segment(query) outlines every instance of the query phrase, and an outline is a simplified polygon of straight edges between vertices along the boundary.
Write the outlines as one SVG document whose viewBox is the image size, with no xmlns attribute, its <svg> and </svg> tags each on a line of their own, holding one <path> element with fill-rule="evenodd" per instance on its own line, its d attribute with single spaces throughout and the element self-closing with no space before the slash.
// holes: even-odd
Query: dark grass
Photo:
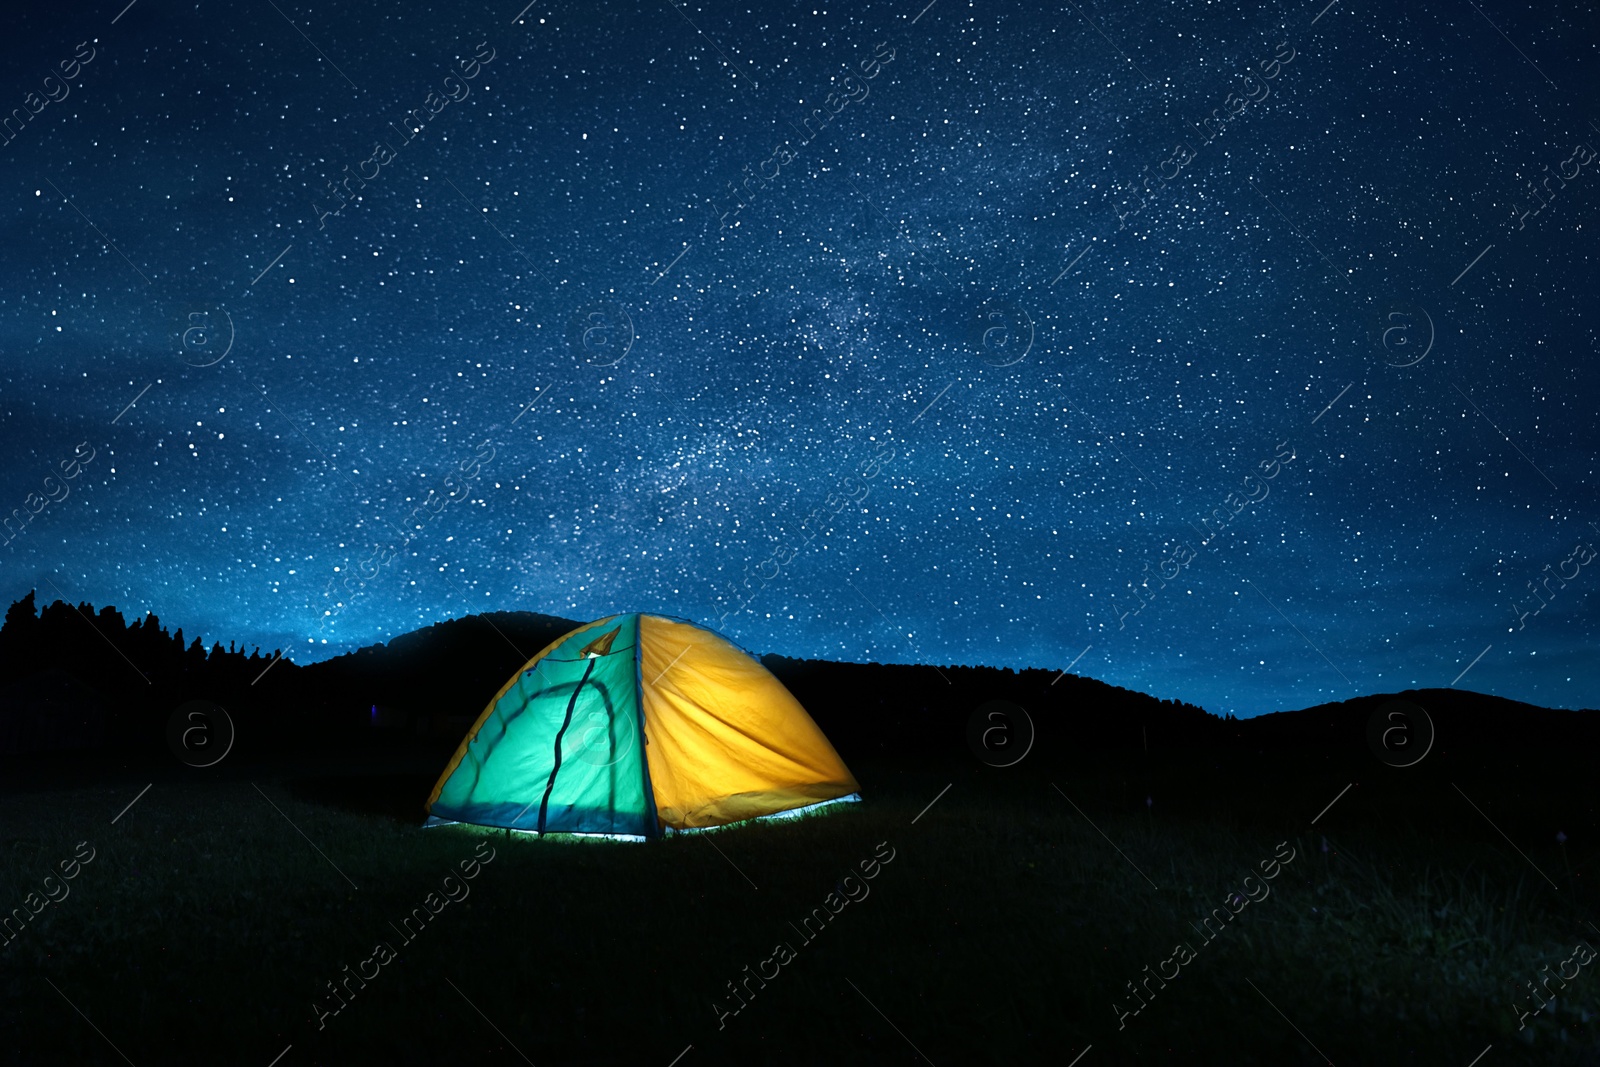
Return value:
<svg viewBox="0 0 1600 1067">
<path fill-rule="evenodd" d="M 1284 754 L 1096 752 L 995 770 L 968 760 L 851 761 L 868 801 L 822 817 L 637 845 L 514 838 L 466 827 L 418 830 L 434 755 L 341 770 L 337 762 L 164 775 L 114 826 L 110 821 L 154 776 L 96 768 L 94 785 L 40 765 L 14 772 L 0 804 L 0 907 L 17 906 L 82 839 L 97 849 L 64 902 L 48 907 L 0 957 L 5 1010 L 0 1056 L 13 1063 L 267 1064 L 292 1044 L 279 1064 L 671 1064 L 735 1064 L 1071 1063 L 1137 1063 L 1300 1064 L 1333 1063 L 1466 1065 L 1492 1044 L 1480 1065 L 1597 1063 L 1598 960 L 1521 1033 L 1510 1005 L 1528 981 L 1588 936 L 1597 850 L 1586 754 L 1452 756 L 1407 771 Z M 1297 851 L 1262 902 L 1251 904 L 1208 945 L 1193 927 L 1284 841 Z M 392 929 L 485 840 L 497 856 L 408 946 Z M 883 841 L 896 855 L 809 945 L 792 928 Z M 383 940 L 400 954 L 319 1031 L 312 1002 Z M 1111 1003 L 1133 1006 L 1125 987 L 1181 940 L 1198 955 L 1121 1031 Z M 734 1006 L 726 987 L 783 940 L 797 955 L 720 1029 L 713 1001 Z M 1360 781 L 1313 827 L 1318 812 L 1353 781 Z"/>
</svg>

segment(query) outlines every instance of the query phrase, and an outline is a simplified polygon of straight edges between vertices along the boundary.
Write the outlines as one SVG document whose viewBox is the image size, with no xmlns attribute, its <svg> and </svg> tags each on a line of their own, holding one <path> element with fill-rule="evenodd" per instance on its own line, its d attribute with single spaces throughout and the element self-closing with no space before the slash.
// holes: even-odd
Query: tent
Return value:
<svg viewBox="0 0 1600 1067">
<path fill-rule="evenodd" d="M 543 833 L 595 834 L 638 839 L 787 813 L 839 800 L 859 800 L 858 784 L 814 721 L 789 691 L 754 658 L 718 635 L 687 621 L 659 615 L 632 613 L 604 618 L 572 630 L 532 658 L 500 689 L 466 735 L 426 802 L 430 825 L 459 822 Z"/>
</svg>

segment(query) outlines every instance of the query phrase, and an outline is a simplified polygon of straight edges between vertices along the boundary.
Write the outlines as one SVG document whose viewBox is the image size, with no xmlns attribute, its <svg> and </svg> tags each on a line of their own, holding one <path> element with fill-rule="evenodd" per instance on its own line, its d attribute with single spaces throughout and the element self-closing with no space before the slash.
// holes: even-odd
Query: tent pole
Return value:
<svg viewBox="0 0 1600 1067">
<path fill-rule="evenodd" d="M 540 837 L 545 833 L 547 809 L 557 775 L 562 765 L 562 740 L 571 723 L 579 693 L 591 675 L 593 667 L 600 657 L 597 653 L 588 656 L 584 672 L 570 698 L 562 724 L 556 735 L 554 743 L 554 765 L 548 779 L 540 805 L 537 824 Z"/>
</svg>

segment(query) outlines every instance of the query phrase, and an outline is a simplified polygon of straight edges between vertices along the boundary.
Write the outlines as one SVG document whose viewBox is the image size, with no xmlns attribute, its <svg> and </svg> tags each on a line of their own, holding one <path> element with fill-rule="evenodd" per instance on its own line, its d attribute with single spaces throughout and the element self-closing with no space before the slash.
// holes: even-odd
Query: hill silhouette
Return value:
<svg viewBox="0 0 1600 1067">
<path fill-rule="evenodd" d="M 379 644 L 302 667 L 281 652 L 186 643 L 181 628 L 169 633 L 154 613 L 129 621 L 115 608 L 55 601 L 37 611 L 33 592 L 10 606 L 0 631 L 0 753 L 106 749 L 166 760 L 166 721 L 185 701 L 208 700 L 224 707 L 236 725 L 240 755 L 411 745 L 451 748 L 516 668 L 581 622 L 532 612 L 493 612 L 440 622 Z M 1434 689 L 1378 694 L 1242 720 L 1057 670 L 835 662 L 766 655 L 760 661 L 793 692 L 846 758 L 966 750 L 969 724 L 989 701 L 1005 701 L 1025 709 L 1039 757 L 1080 749 L 1295 748 L 1358 752 L 1365 746 L 1367 723 L 1376 708 L 1399 697 L 1426 708 L 1444 748 L 1556 747 L 1600 742 L 1600 717 L 1591 712 L 1554 710 L 1462 690 Z"/>
</svg>

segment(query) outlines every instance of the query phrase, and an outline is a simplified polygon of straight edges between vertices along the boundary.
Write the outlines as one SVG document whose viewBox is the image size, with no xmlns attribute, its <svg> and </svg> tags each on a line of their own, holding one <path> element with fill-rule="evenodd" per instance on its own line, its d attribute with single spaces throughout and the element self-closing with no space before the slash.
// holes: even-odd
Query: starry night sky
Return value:
<svg viewBox="0 0 1600 1067">
<path fill-rule="evenodd" d="M 584 619 L 635 609 L 691 617 L 755 651 L 838 659 L 1049 667 L 1244 716 L 1383 691 L 1450 684 L 1557 707 L 1600 706 L 1600 503 L 1596 491 L 1600 22 L 1590 5 L 1152 4 L 637 2 L 484 5 L 114 2 L 11 13 L 0 54 L 0 223 L 0 507 L 13 514 L 0 564 L 5 595 L 88 601 L 311 661 L 472 611 L 529 610 Z"/>
</svg>

